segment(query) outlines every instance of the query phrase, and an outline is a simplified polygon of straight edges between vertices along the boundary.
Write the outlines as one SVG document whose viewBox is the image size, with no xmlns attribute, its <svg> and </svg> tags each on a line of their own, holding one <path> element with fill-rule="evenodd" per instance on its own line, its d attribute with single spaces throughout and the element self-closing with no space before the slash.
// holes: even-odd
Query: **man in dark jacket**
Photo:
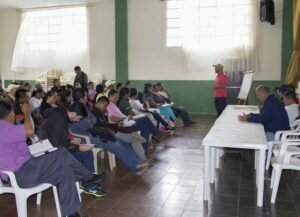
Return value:
<svg viewBox="0 0 300 217">
<path fill-rule="evenodd" d="M 261 85 L 256 88 L 256 94 L 258 99 L 264 103 L 261 109 L 259 114 L 249 113 L 251 114 L 243 114 L 238 117 L 240 121 L 246 121 L 254 123 L 259 123 L 263 124 L 266 133 L 267 141 L 274 141 L 275 132 L 285 130 L 290 130 L 289 119 L 286 110 L 282 104 L 274 95 L 270 93 L 270 89 L 266 86 Z"/>
<path fill-rule="evenodd" d="M 74 71 L 76 74 L 74 81 L 74 86 L 75 88 L 76 84 L 80 84 L 81 87 L 87 92 L 88 92 L 88 78 L 87 74 L 82 71 L 80 67 L 81 66 L 76 66 L 74 69 Z"/>
</svg>

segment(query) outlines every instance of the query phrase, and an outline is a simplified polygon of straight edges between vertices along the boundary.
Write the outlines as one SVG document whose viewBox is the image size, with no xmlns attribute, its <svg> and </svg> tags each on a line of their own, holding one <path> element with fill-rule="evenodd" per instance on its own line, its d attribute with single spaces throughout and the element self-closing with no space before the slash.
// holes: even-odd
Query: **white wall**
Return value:
<svg viewBox="0 0 300 217">
<path fill-rule="evenodd" d="M 128 0 L 129 32 L 129 79 L 132 80 L 203 80 L 209 80 L 213 79 L 215 75 L 211 66 L 207 67 L 200 72 L 188 72 L 185 66 L 184 56 L 181 48 L 174 48 L 166 47 L 166 3 L 158 0 Z M 281 72 L 281 43 L 282 21 L 282 0 L 276 1 L 276 25 L 274 26 L 264 23 L 259 23 L 259 37 L 258 41 L 260 53 L 260 71 L 255 74 L 255 80 L 279 80 Z"/>
<path fill-rule="evenodd" d="M 86 73 L 102 73 L 102 79 L 115 79 L 115 45 L 114 12 L 114 1 L 104 1 L 93 6 L 89 7 L 90 29 L 90 72 Z M 15 9 L 0 9 L 0 27 L 1 31 L 0 40 L 0 73 L 4 73 L 5 80 L 35 80 L 36 73 L 15 74 L 10 70 L 12 55 L 20 23 L 20 13 Z"/>
</svg>

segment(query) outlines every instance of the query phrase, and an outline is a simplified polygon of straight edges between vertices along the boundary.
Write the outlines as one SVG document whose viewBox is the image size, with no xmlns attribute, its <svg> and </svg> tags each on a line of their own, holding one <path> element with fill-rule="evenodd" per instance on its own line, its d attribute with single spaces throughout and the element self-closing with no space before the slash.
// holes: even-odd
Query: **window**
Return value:
<svg viewBox="0 0 300 217">
<path fill-rule="evenodd" d="M 249 45 L 251 41 L 252 16 L 251 9 L 251 0 L 167 0 L 167 24 L 166 43 L 167 47 L 196 46 L 204 49 L 212 46 L 219 47 L 235 47 Z"/>
<path fill-rule="evenodd" d="M 79 7 L 55 8 L 36 10 L 25 11 L 22 15 L 21 24 L 18 34 L 14 51 L 11 69 L 13 71 L 20 72 L 31 71 L 32 69 L 45 70 L 57 69 L 70 71 L 76 65 L 80 65 L 88 67 L 88 32 L 87 9 L 84 5 Z"/>
</svg>

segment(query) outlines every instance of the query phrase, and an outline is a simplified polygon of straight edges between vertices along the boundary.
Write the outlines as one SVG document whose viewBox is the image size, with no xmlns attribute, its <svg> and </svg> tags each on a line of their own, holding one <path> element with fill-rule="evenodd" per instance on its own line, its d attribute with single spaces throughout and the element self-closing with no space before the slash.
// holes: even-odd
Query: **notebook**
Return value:
<svg viewBox="0 0 300 217">
<path fill-rule="evenodd" d="M 52 146 L 48 139 L 47 140 L 43 140 L 29 146 L 29 148 L 30 152 L 33 157 L 37 157 L 53 151 L 57 150 L 57 148 Z"/>
</svg>

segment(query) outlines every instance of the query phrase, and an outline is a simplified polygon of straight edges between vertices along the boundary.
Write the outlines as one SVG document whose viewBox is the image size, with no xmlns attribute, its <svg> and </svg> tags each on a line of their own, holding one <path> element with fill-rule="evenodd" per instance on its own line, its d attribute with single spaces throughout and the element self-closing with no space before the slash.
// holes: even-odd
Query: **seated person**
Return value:
<svg viewBox="0 0 300 217">
<path fill-rule="evenodd" d="M 119 129 L 123 127 L 123 123 L 122 122 L 114 123 L 110 123 L 108 122 L 108 118 L 105 114 L 107 111 L 107 106 L 109 105 L 109 101 L 107 97 L 103 96 L 99 98 L 98 99 L 98 100 L 93 108 L 91 112 L 96 118 L 96 125 L 101 127 L 110 129 L 115 136 L 121 140 L 131 145 L 136 154 L 138 155 L 140 159 L 145 161 L 146 159 L 145 152 L 142 145 L 139 140 L 139 139 L 135 138 L 131 133 L 125 133 L 119 132 Z"/>
<path fill-rule="evenodd" d="M 72 96 L 72 91 L 71 91 L 68 89 L 64 90 L 61 90 L 60 95 L 60 101 L 59 106 L 64 108 L 68 110 L 70 110 L 70 108 L 72 104 L 73 99 Z"/>
<path fill-rule="evenodd" d="M 53 91 L 48 91 L 45 95 L 42 101 L 40 109 L 40 113 L 43 118 L 44 118 L 44 112 L 48 109 L 50 109 L 54 107 L 57 107 L 56 103 L 57 101 L 57 93 Z"/>
<path fill-rule="evenodd" d="M 165 105 L 165 101 L 162 97 L 158 95 L 153 93 L 153 85 L 149 83 L 148 83 L 144 85 L 144 94 L 145 100 L 144 104 L 145 104 L 147 109 L 151 108 L 155 108 L 159 109 L 161 115 L 162 115 L 166 118 L 174 122 L 175 122 L 176 118 L 176 117 L 170 105 Z"/>
<path fill-rule="evenodd" d="M 108 95 L 111 89 L 112 91 L 114 89 L 114 85 L 116 82 L 111 80 L 107 80 L 105 83 L 106 90 L 105 93 L 108 97 Z"/>
<path fill-rule="evenodd" d="M 116 89 L 119 91 L 124 87 L 126 87 L 122 84 L 124 83 L 118 82 L 116 85 Z"/>
<path fill-rule="evenodd" d="M 82 144 L 80 139 L 74 138 L 72 136 L 69 132 L 68 127 L 68 122 L 70 122 L 69 117 L 68 119 L 68 114 L 65 109 L 58 107 L 59 108 L 54 108 L 46 110 L 44 114 L 45 119 L 41 129 L 41 139 L 48 139 L 54 147 L 63 147 L 67 149 L 81 164 L 91 172 L 95 173 L 94 164 L 93 152 L 91 151 L 92 147 L 87 144 Z M 84 186 L 83 189 L 84 193 L 93 195 L 97 197 L 102 197 L 106 194 L 101 190 L 101 186 L 95 185 Z"/>
<path fill-rule="evenodd" d="M 15 94 L 16 90 L 21 86 L 19 85 L 15 83 L 16 84 L 12 84 L 8 85 L 7 90 L 6 88 L 7 93 L 5 97 L 4 96 L 4 100 L 8 101 L 9 102 L 13 105 L 14 105 L 15 101 Z"/>
<path fill-rule="evenodd" d="M 256 88 L 256 93 L 257 97 L 263 104 L 258 115 L 253 113 L 240 115 L 238 118 L 241 121 L 246 121 L 256 123 L 261 123 L 264 127 L 266 133 L 267 141 L 274 141 L 275 134 L 277 131 L 290 130 L 289 119 L 286 110 L 282 104 L 274 95 L 270 93 L 270 90 L 267 86 L 261 85 Z"/>
<path fill-rule="evenodd" d="M 25 89 L 27 92 L 28 97 L 31 97 L 31 93 L 32 85 L 28 82 L 24 82 L 24 84 L 22 88 L 20 89 Z"/>
<path fill-rule="evenodd" d="M 162 118 L 160 114 L 154 111 L 155 112 L 150 112 L 149 110 L 145 109 L 143 104 L 139 101 L 138 97 L 138 93 L 136 88 L 131 88 L 130 91 L 130 97 L 129 102 L 133 112 L 136 114 L 149 113 L 152 115 L 157 122 L 157 129 L 159 126 L 159 124 L 161 124 L 166 128 L 170 130 L 175 130 L 175 128 L 172 122 L 171 121 L 168 123 Z"/>
<path fill-rule="evenodd" d="M 126 83 L 126 87 L 130 89 L 134 87 L 132 82 L 131 81 L 127 81 Z"/>
<path fill-rule="evenodd" d="M 14 172 L 18 185 L 22 188 L 31 188 L 44 183 L 49 183 L 58 187 L 60 199 L 60 207 L 63 216 L 76 217 L 80 217 L 80 200 L 77 189 L 76 184 L 77 181 L 83 181 L 83 186 L 88 185 L 93 183 L 97 184 L 99 181 L 99 176 L 94 175 L 86 169 L 64 148 L 60 148 L 56 151 L 50 153 L 39 157 L 32 157 L 26 143 L 26 138 L 34 136 L 34 128 L 31 116 L 31 109 L 29 104 L 25 103 L 22 106 L 22 111 L 24 115 L 24 125 L 14 125 L 15 117 L 11 104 L 5 101 L 0 101 L 0 151 L 1 153 L 0 158 L 1 170 Z M 8 177 L 1 173 L 1 178 L 7 181 Z"/>
<path fill-rule="evenodd" d="M 94 103 L 96 103 L 98 99 L 98 97 L 104 96 L 108 97 L 105 92 L 104 89 L 105 89 L 103 85 L 102 84 L 98 84 L 96 87 L 96 93 L 94 99 Z"/>
<path fill-rule="evenodd" d="M 135 115 L 131 109 L 131 107 L 128 100 L 129 94 L 129 90 L 125 87 L 121 89 L 120 94 L 120 99 L 119 97 L 119 93 L 115 90 L 111 90 L 109 96 L 110 105 L 107 108 L 109 120 L 112 122 L 118 122 L 127 119 L 129 120 Z M 147 142 L 145 143 L 144 144 L 145 149 L 150 149 L 150 151 L 153 151 L 155 147 L 154 146 L 151 142 L 150 139 L 150 135 L 154 135 L 154 134 L 158 133 L 158 130 L 149 119 L 149 118 L 145 116 L 134 120 L 137 128 L 141 132 L 141 136 L 146 139 Z"/>
<path fill-rule="evenodd" d="M 54 86 L 55 87 L 51 88 L 51 91 L 58 93 L 61 89 L 61 84 L 60 79 L 55 79 L 54 82 Z"/>
<path fill-rule="evenodd" d="M 172 104 L 172 109 L 176 116 L 181 116 L 182 119 L 184 123 L 184 126 L 188 127 L 196 123 L 197 122 L 192 121 L 188 113 L 184 107 L 182 106 L 173 104 L 170 94 L 168 92 L 161 83 L 156 84 L 158 85 L 154 85 L 153 90 L 154 93 L 159 95 L 163 97 L 166 102 Z"/>
<path fill-rule="evenodd" d="M 23 89 L 18 89 L 15 94 L 15 101 L 14 105 L 15 121 L 16 124 L 23 124 L 24 122 L 24 115 L 22 111 L 22 106 L 24 103 L 29 104 L 29 98 L 27 94 L 27 90 Z"/>
<path fill-rule="evenodd" d="M 291 91 L 287 91 L 283 96 L 283 102 L 288 115 L 290 126 L 292 126 L 295 121 L 299 116 L 299 105 L 297 103 L 297 98 L 295 92 Z"/>
<path fill-rule="evenodd" d="M 69 124 L 69 128 L 72 132 L 88 136 L 93 144 L 97 147 L 99 147 L 116 155 L 117 158 L 121 160 L 124 164 L 134 172 L 139 175 L 143 173 L 145 165 L 142 159 L 139 158 L 130 145 L 117 138 L 116 141 L 106 140 L 102 140 L 101 135 L 97 135 L 93 133 L 93 129 L 96 122 L 96 117 L 92 113 L 88 111 L 85 105 L 87 99 L 87 95 L 85 91 L 81 88 L 82 89 L 76 89 L 72 92 L 74 103 L 70 109 L 78 115 L 84 118 L 77 122 L 73 122 Z"/>
<path fill-rule="evenodd" d="M 31 107 L 34 112 L 35 110 L 38 115 L 39 113 L 40 107 L 41 105 L 44 92 L 43 89 L 35 89 L 32 93 L 32 95 L 29 102 L 30 102 Z"/>
<path fill-rule="evenodd" d="M 87 106 L 90 110 L 93 106 L 94 100 L 96 93 L 95 86 L 94 82 L 90 81 L 88 84 L 88 99 Z"/>
</svg>

